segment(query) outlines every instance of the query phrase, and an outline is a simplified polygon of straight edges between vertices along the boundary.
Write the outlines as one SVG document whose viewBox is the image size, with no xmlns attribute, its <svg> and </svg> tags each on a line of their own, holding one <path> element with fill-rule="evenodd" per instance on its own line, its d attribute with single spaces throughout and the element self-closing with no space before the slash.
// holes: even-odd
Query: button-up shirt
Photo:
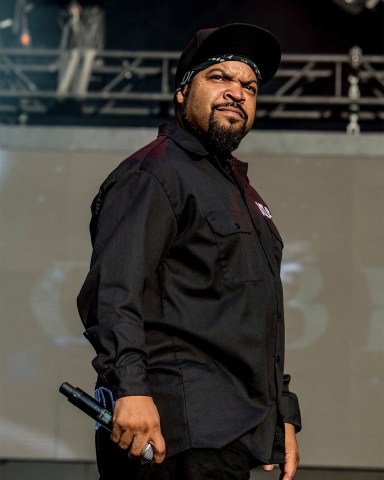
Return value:
<svg viewBox="0 0 384 480">
<path fill-rule="evenodd" d="M 93 365 L 98 373 L 99 383 L 108 386 L 116 398 L 128 395 L 152 395 L 157 406 L 169 456 L 186 449 L 202 447 L 220 448 L 240 437 L 261 462 L 284 461 L 283 443 L 283 422 L 290 422 L 300 429 L 300 414 L 296 396 L 288 388 L 289 376 L 284 374 L 284 328 L 282 287 L 279 273 L 283 243 L 266 204 L 250 185 L 246 176 L 246 165 L 233 157 L 229 158 L 230 175 L 193 135 L 176 125 L 165 124 L 160 127 L 158 138 L 121 163 L 106 179 L 92 205 L 91 233 L 93 248 L 90 270 L 78 298 L 79 312 L 86 329 L 85 335 L 97 352 Z"/>
</svg>

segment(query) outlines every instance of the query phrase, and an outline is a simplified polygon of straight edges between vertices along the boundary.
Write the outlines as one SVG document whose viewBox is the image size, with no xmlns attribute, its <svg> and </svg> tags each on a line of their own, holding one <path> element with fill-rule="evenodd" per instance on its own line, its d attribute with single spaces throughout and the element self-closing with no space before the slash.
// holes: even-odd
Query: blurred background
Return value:
<svg viewBox="0 0 384 480">
<path fill-rule="evenodd" d="M 234 22 L 253 22 L 274 32 L 282 44 L 283 60 L 276 78 L 263 88 L 263 94 L 259 98 L 259 116 L 258 129 L 300 129 L 345 130 L 346 121 L 352 119 L 350 129 L 382 131 L 383 83 L 382 71 L 384 7 L 383 0 L 262 0 L 224 0 L 207 3 L 202 0 L 181 3 L 177 0 L 158 2 L 143 0 L 117 1 L 87 1 L 3 0 L 0 15 L 1 78 L 0 83 L 0 120 L 3 124 L 119 126 L 153 126 L 173 116 L 173 78 L 179 53 L 198 29 Z"/>
<path fill-rule="evenodd" d="M 69 404 L 57 390 L 64 380 L 92 394 L 95 376 L 90 363 L 95 354 L 82 336 L 82 327 L 76 311 L 76 297 L 87 272 L 91 251 L 88 235 L 89 206 L 101 182 L 119 162 L 155 137 L 159 122 L 173 120 L 173 78 L 179 53 L 197 29 L 237 22 L 253 23 L 273 31 L 282 44 L 283 60 L 275 79 L 260 91 L 256 124 L 239 148 L 236 156 L 249 163 L 249 178 L 269 205 L 285 243 L 282 272 L 287 323 L 287 370 L 292 376 L 292 388 L 300 397 L 304 428 L 299 437 L 302 460 L 297 480 L 371 480 L 384 479 L 384 145 L 383 137 L 384 83 L 383 0 L 235 0 L 181 2 L 174 0 L 159 2 L 144 0 L 90 2 L 2 0 L 0 11 L 0 314 L 1 325 L 0 476 L 3 480 L 46 479 L 87 480 L 97 478 L 93 447 L 93 421 Z M 279 474 L 254 471 L 251 479 L 277 479 Z"/>
</svg>

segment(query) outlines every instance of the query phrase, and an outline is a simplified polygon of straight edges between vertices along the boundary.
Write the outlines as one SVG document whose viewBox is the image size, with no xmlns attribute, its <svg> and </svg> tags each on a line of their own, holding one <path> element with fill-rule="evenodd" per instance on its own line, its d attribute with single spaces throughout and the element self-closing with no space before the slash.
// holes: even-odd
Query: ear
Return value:
<svg viewBox="0 0 384 480">
<path fill-rule="evenodd" d="M 176 104 L 182 105 L 184 101 L 185 97 L 185 93 L 187 88 L 188 88 L 188 85 L 184 85 L 181 90 L 178 90 L 175 95 L 175 100 Z"/>
<path fill-rule="evenodd" d="M 184 100 L 184 92 L 183 94 L 182 90 L 180 90 L 176 92 L 175 99 L 176 104 L 181 105 L 183 105 L 182 104 Z"/>
</svg>

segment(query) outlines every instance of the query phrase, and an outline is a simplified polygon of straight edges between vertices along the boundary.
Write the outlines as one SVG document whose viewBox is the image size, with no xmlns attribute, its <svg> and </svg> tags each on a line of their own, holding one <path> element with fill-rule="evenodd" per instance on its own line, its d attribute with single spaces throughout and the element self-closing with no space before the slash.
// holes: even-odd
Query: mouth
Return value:
<svg viewBox="0 0 384 480">
<path fill-rule="evenodd" d="M 243 120 L 248 118 L 245 112 L 241 106 L 237 106 L 237 105 L 232 103 L 230 104 L 217 105 L 214 107 L 216 111 L 217 110 L 226 114 L 233 117 L 237 117 L 243 119 Z"/>
</svg>

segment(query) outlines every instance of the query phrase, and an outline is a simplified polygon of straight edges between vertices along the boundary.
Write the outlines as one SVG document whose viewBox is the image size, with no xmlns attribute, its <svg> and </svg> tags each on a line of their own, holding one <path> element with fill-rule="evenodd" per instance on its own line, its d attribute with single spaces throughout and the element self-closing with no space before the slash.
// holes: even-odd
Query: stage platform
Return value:
<svg viewBox="0 0 384 480">
<path fill-rule="evenodd" d="M 98 480 L 96 464 L 92 462 L 70 462 L 48 461 L 25 461 L 12 459 L 14 460 L 2 460 L 0 464 L 0 480 Z M 302 466 L 296 476 L 296 480 L 384 480 L 384 470 L 367 470 L 355 469 L 314 467 Z M 253 470 L 251 474 L 251 480 L 278 480 L 279 474 L 278 467 L 272 472 L 268 473 L 258 469 Z"/>
</svg>

